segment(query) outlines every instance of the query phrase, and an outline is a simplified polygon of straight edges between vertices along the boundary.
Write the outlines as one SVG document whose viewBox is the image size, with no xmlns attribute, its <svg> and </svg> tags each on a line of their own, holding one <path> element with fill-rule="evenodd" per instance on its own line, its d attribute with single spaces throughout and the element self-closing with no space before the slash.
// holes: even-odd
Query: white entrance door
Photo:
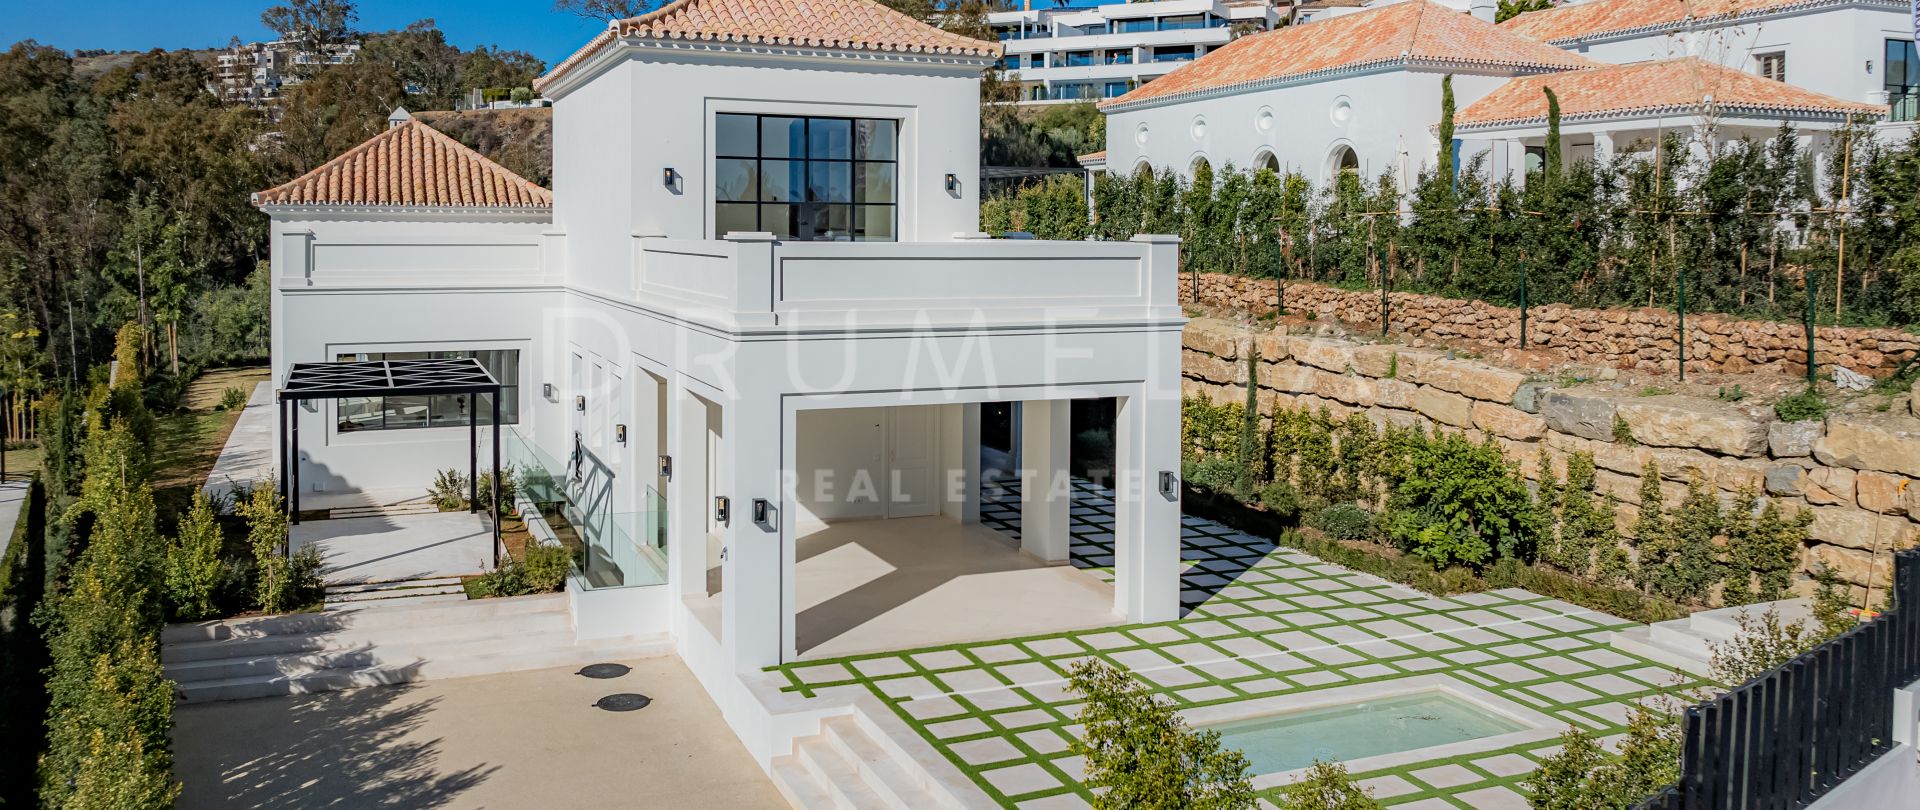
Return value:
<svg viewBox="0 0 1920 810">
<path fill-rule="evenodd" d="M 935 513 L 939 494 L 939 476 L 937 468 L 935 409 L 927 406 L 899 406 L 887 408 L 888 479 L 887 518 L 927 516 Z"/>
</svg>

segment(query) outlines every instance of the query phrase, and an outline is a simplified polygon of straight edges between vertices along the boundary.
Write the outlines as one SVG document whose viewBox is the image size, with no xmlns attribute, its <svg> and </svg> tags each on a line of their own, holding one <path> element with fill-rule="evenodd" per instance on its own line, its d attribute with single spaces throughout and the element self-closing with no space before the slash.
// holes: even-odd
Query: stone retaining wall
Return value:
<svg viewBox="0 0 1920 810">
<path fill-rule="evenodd" d="M 1540 448 L 1548 449 L 1558 465 L 1571 451 L 1591 451 L 1597 466 L 1596 489 L 1618 498 L 1617 525 L 1628 538 L 1638 502 L 1638 477 L 1648 459 L 1659 463 L 1667 506 L 1677 506 L 1695 476 L 1728 495 L 1750 485 L 1792 509 L 1812 509 L 1811 544 L 1801 559 L 1802 572 L 1823 561 L 1849 583 L 1885 588 L 1891 575 L 1891 552 L 1920 542 L 1920 455 L 1920 399 L 1908 398 L 1885 413 L 1835 414 L 1822 421 L 1782 423 L 1770 408 L 1676 395 L 1642 396 L 1598 386 L 1559 388 L 1517 372 L 1431 350 L 1257 331 L 1205 317 L 1188 324 L 1183 341 L 1183 393 L 1222 402 L 1245 402 L 1247 351 L 1258 351 L 1259 402 L 1265 413 L 1276 407 L 1327 408 L 1337 416 L 1360 411 L 1379 424 L 1420 425 L 1494 436 L 1530 479 L 1536 477 Z M 1625 423 L 1633 441 L 1615 441 L 1615 418 Z"/>
<path fill-rule="evenodd" d="M 1570 362 L 1619 368 L 1674 371 L 1677 367 L 1675 314 L 1661 309 L 1584 309 L 1557 304 L 1529 308 L 1529 345 L 1563 351 Z M 1719 315 L 1689 315 L 1688 371 L 1700 372 L 1766 371 L 1804 375 L 1805 330 L 1796 324 L 1735 320 Z M 1518 309 L 1471 301 L 1408 293 L 1389 294 L 1389 321 L 1393 331 L 1440 341 L 1468 341 L 1503 347 L 1518 346 Z M 1885 376 L 1920 350 L 1920 336 L 1895 329 L 1823 327 L 1816 329 L 1816 360 L 1822 364 L 1837 364 L 1872 376 Z M 1180 300 L 1263 315 L 1274 310 L 1278 293 L 1275 280 L 1222 274 L 1200 274 L 1198 299 L 1192 296 L 1192 275 L 1180 276 Z M 1308 310 L 1347 322 L 1379 324 L 1379 291 L 1350 291 L 1311 283 L 1288 282 L 1285 301 L 1290 312 Z"/>
</svg>

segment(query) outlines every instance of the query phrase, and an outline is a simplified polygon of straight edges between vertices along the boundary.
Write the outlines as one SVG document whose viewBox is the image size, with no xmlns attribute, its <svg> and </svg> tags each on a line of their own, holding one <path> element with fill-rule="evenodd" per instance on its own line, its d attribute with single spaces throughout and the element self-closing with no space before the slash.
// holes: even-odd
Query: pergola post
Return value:
<svg viewBox="0 0 1920 810">
<path fill-rule="evenodd" d="M 497 388 L 491 396 L 492 414 L 492 455 L 493 485 L 491 489 L 494 560 L 494 567 L 498 569 L 502 537 L 501 527 L 502 517 L 500 498 L 503 483 L 500 460 L 501 454 L 501 412 L 499 391 Z"/>
<path fill-rule="evenodd" d="M 478 393 L 469 395 L 469 419 L 470 435 L 469 439 L 470 459 L 470 513 L 478 512 L 479 505 L 478 498 L 478 434 L 477 429 Z"/>
<path fill-rule="evenodd" d="M 290 403 L 289 413 L 290 429 L 290 446 L 289 469 L 287 477 L 289 492 L 288 503 L 291 525 L 300 524 L 299 505 L 300 496 L 299 485 L 299 433 L 298 398 Z"/>
<path fill-rule="evenodd" d="M 287 508 L 289 494 L 287 484 L 291 466 L 289 462 L 288 405 L 289 401 L 284 392 L 276 391 L 275 401 L 279 423 L 277 434 L 279 473 L 274 483 L 277 493 L 281 496 L 283 510 Z"/>
</svg>

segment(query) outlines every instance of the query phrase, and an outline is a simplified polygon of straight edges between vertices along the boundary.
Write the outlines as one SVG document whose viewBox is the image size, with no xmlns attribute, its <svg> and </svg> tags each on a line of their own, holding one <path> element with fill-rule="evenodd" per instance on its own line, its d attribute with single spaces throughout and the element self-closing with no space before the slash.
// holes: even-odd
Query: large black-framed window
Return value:
<svg viewBox="0 0 1920 810">
<path fill-rule="evenodd" d="M 466 426 L 472 411 L 469 394 L 451 395 L 417 395 L 344 398 L 336 400 L 337 429 L 340 433 L 418 428 Z M 335 358 L 339 362 L 471 358 L 478 359 L 500 384 L 500 411 L 502 424 L 517 424 L 519 401 L 519 351 L 514 349 L 497 350 L 460 350 L 371 353 L 338 353 Z M 480 408 L 480 424 L 489 424 L 491 417 L 491 407 Z"/>
<path fill-rule="evenodd" d="M 896 241 L 898 210 L 898 122 L 890 119 L 791 116 L 787 115 L 725 113 L 716 115 L 715 160 L 715 238 L 733 231 L 769 231 L 779 238 L 798 241 Z"/>
<path fill-rule="evenodd" d="M 1890 108 L 1889 120 L 1896 122 L 1913 121 L 1920 118 L 1920 54 L 1916 54 L 1915 41 L 1887 39 L 1885 43 L 1885 59 L 1883 65 L 1883 87 L 1887 94 Z"/>
</svg>

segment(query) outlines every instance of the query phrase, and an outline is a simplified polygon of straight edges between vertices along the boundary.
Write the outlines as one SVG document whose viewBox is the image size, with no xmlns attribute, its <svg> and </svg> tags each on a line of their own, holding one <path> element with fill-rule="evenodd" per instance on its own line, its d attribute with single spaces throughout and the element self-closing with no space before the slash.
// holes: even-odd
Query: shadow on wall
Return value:
<svg viewBox="0 0 1920 810">
<path fill-rule="evenodd" d="M 376 805 L 387 808 L 433 808 L 446 806 L 502 769 L 499 765 L 479 765 L 444 774 L 437 767 L 439 741 L 404 739 L 435 710 L 440 699 L 412 702 L 402 700 L 414 686 L 393 686 L 223 704 L 180 707 L 175 713 L 175 776 L 185 784 L 178 808 L 291 808 L 298 810 Z M 278 737 L 282 744 L 262 747 L 249 743 Z"/>
</svg>

